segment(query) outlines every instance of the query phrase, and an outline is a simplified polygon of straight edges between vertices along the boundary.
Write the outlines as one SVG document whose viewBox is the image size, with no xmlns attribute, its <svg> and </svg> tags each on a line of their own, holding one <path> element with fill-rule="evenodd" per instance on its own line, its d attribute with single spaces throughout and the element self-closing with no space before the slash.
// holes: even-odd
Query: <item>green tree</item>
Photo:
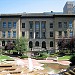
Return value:
<svg viewBox="0 0 75 75">
<path fill-rule="evenodd" d="M 19 38 L 21 39 L 16 39 L 15 48 L 15 49 L 19 54 L 24 55 L 24 54 L 28 49 L 28 40 L 24 37 Z"/>
</svg>

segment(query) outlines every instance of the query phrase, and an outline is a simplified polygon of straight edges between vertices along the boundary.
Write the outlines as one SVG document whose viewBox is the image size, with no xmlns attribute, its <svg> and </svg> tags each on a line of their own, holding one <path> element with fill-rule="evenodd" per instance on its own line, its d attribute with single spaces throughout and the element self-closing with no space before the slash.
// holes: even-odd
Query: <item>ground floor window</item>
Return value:
<svg viewBox="0 0 75 75">
<path fill-rule="evenodd" d="M 44 40 L 42 43 L 42 48 L 46 48 L 46 42 Z"/>
<path fill-rule="evenodd" d="M 35 46 L 39 46 L 39 42 L 37 40 L 35 43 Z"/>
<path fill-rule="evenodd" d="M 2 41 L 2 46 L 5 46 L 5 41 Z"/>
<path fill-rule="evenodd" d="M 29 43 L 29 48 L 32 48 L 33 46 L 33 42 L 31 40 Z"/>
</svg>

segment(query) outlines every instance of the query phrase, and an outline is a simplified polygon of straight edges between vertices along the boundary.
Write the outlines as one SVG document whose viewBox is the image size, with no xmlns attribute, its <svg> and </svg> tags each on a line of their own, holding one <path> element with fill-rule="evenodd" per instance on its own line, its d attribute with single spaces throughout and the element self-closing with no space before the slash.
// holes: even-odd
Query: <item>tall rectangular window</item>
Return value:
<svg viewBox="0 0 75 75">
<path fill-rule="evenodd" d="M 62 22 L 58 22 L 58 28 L 62 28 Z"/>
<path fill-rule="evenodd" d="M 53 32 L 51 30 L 50 35 L 50 37 L 53 37 Z"/>
<path fill-rule="evenodd" d="M 46 21 L 42 21 L 41 24 L 41 28 L 44 29 L 45 29 L 46 23 Z"/>
<path fill-rule="evenodd" d="M 42 38 L 45 38 L 45 32 L 42 32 Z"/>
<path fill-rule="evenodd" d="M 35 28 L 38 29 L 39 29 L 40 25 L 40 23 L 41 22 L 37 21 L 35 23 Z"/>
<path fill-rule="evenodd" d="M 67 37 L 67 31 L 64 31 L 64 36 Z"/>
<path fill-rule="evenodd" d="M 11 22 L 8 22 L 8 28 L 11 28 L 12 26 Z"/>
<path fill-rule="evenodd" d="M 33 29 L 33 21 L 29 21 L 30 29 Z"/>
<path fill-rule="evenodd" d="M 13 38 L 16 38 L 16 31 L 13 31 Z"/>
<path fill-rule="evenodd" d="M 26 36 L 25 35 L 25 32 L 23 30 L 22 32 L 22 37 Z"/>
<path fill-rule="evenodd" d="M 22 28 L 25 28 L 25 23 L 22 23 Z"/>
<path fill-rule="evenodd" d="M 6 28 L 6 22 L 3 22 L 3 28 Z"/>
<path fill-rule="evenodd" d="M 50 28 L 53 28 L 53 23 L 50 23 Z"/>
<path fill-rule="evenodd" d="M 67 28 L 67 22 L 64 22 L 64 28 Z"/>
<path fill-rule="evenodd" d="M 33 34 L 34 33 L 30 32 L 30 38 L 33 38 Z"/>
<path fill-rule="evenodd" d="M 16 22 L 13 22 L 13 28 L 16 29 Z"/>
<path fill-rule="evenodd" d="M 71 20 L 69 23 L 69 28 L 72 28 L 73 27 L 72 22 Z"/>
<path fill-rule="evenodd" d="M 2 31 L 2 37 L 5 38 L 6 34 L 5 36 L 5 31 Z"/>
<path fill-rule="evenodd" d="M 73 31 L 70 31 L 70 37 L 73 37 Z"/>
<path fill-rule="evenodd" d="M 8 31 L 8 37 L 11 37 L 11 31 Z"/>
<path fill-rule="evenodd" d="M 35 37 L 38 38 L 39 38 L 39 32 L 36 32 Z"/>
<path fill-rule="evenodd" d="M 59 31 L 59 37 L 62 37 L 62 31 Z"/>
</svg>

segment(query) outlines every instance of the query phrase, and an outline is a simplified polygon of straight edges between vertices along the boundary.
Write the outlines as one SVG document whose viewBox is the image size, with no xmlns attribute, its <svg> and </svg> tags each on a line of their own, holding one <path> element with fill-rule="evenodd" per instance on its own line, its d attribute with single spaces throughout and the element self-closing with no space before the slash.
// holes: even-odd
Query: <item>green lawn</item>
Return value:
<svg viewBox="0 0 75 75">
<path fill-rule="evenodd" d="M 0 55 L 0 61 L 7 60 L 12 60 L 12 58 L 6 55 Z"/>
<path fill-rule="evenodd" d="M 71 55 L 68 56 L 58 57 L 58 60 L 69 60 L 71 57 Z"/>
</svg>

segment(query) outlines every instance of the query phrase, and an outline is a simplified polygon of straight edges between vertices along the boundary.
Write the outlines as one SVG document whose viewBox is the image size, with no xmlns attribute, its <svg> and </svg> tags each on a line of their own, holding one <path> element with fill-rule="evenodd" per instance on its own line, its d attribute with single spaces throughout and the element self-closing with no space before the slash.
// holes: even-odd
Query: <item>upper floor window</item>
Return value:
<svg viewBox="0 0 75 75">
<path fill-rule="evenodd" d="M 64 28 L 67 28 L 67 22 L 64 22 Z"/>
<path fill-rule="evenodd" d="M 16 28 L 16 22 L 13 22 L 13 28 L 17 29 Z"/>
<path fill-rule="evenodd" d="M 30 38 L 33 38 L 33 34 L 34 33 L 30 32 Z"/>
<path fill-rule="evenodd" d="M 25 28 L 25 23 L 22 23 L 22 28 Z"/>
<path fill-rule="evenodd" d="M 3 28 L 6 28 L 6 22 L 3 22 Z"/>
<path fill-rule="evenodd" d="M 25 35 L 25 32 L 23 30 L 22 32 L 22 37 L 26 36 Z"/>
<path fill-rule="evenodd" d="M 35 28 L 38 29 L 39 29 L 40 25 L 40 23 L 41 22 L 37 21 L 35 23 Z"/>
<path fill-rule="evenodd" d="M 42 38 L 45 38 L 45 32 L 42 32 Z"/>
<path fill-rule="evenodd" d="M 16 31 L 13 31 L 13 37 L 16 38 Z"/>
<path fill-rule="evenodd" d="M 8 28 L 11 28 L 12 26 L 11 22 L 8 22 Z"/>
<path fill-rule="evenodd" d="M 42 29 L 45 29 L 46 23 L 46 21 L 42 21 L 41 24 Z"/>
<path fill-rule="evenodd" d="M 11 31 L 8 31 L 8 37 L 11 37 Z"/>
<path fill-rule="evenodd" d="M 62 28 L 62 22 L 58 22 L 58 28 Z"/>
<path fill-rule="evenodd" d="M 33 21 L 31 21 L 29 22 L 30 28 L 31 30 L 33 27 Z"/>
<path fill-rule="evenodd" d="M 73 27 L 72 22 L 71 20 L 69 23 L 69 28 L 72 28 Z"/>
<path fill-rule="evenodd" d="M 64 36 L 67 37 L 67 31 L 64 31 Z"/>
<path fill-rule="evenodd" d="M 2 37 L 5 38 L 6 34 L 5 36 L 5 31 L 2 31 Z"/>
<path fill-rule="evenodd" d="M 38 38 L 39 38 L 39 32 L 36 32 L 36 33 L 35 37 Z"/>
<path fill-rule="evenodd" d="M 53 23 L 50 23 L 50 28 L 53 28 Z"/>
<path fill-rule="evenodd" d="M 50 35 L 50 37 L 53 37 L 53 32 L 51 30 Z"/>
</svg>

